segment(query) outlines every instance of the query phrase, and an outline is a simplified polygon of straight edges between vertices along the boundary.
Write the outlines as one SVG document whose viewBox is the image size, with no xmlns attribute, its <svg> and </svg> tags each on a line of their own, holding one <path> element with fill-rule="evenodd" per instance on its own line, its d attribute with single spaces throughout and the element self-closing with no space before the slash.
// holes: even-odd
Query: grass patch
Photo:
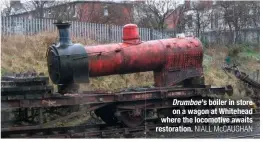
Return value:
<svg viewBox="0 0 263 142">
<path fill-rule="evenodd" d="M 223 46 L 219 46 L 212 48 L 204 48 L 206 56 L 204 56 L 204 61 L 203 63 L 206 68 L 204 69 L 205 79 L 206 84 L 210 84 L 216 86 L 220 86 L 231 85 L 234 89 L 234 93 L 232 97 L 230 98 L 234 98 L 238 99 L 246 97 L 249 92 L 246 86 L 232 75 L 229 74 L 229 77 L 220 67 L 224 64 L 226 56 L 230 56 L 231 58 L 232 63 L 239 63 L 240 69 L 246 73 L 251 73 L 256 71 L 259 70 L 260 65 L 259 60 L 253 57 L 258 56 L 259 56 L 259 48 L 257 47 L 251 47 L 238 45 L 234 45 L 229 47 Z M 245 57 L 240 55 L 245 55 L 243 54 L 249 55 L 247 54 L 252 55 L 249 57 Z M 252 53 L 254 54 L 249 54 Z"/>
</svg>

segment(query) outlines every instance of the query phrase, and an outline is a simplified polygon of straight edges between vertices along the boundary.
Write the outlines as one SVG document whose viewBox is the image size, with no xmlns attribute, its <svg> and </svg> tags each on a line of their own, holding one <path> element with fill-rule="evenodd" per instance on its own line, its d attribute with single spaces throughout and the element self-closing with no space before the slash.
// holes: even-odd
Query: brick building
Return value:
<svg viewBox="0 0 263 142">
<path fill-rule="evenodd" d="M 73 2 L 68 2 L 57 4 L 50 4 L 49 6 L 45 6 L 43 9 L 39 10 L 35 10 L 23 11 L 22 7 L 18 10 L 12 14 L 10 14 L 10 16 L 15 17 L 38 18 L 44 18 L 61 20 L 65 20 L 87 22 L 95 23 L 108 24 L 122 25 L 133 22 L 134 14 L 134 3 L 139 3 L 144 1 L 136 1 L 126 2 L 122 1 L 118 2 L 100 1 L 71 1 Z M 20 5 L 17 3 L 16 1 L 16 5 Z"/>
</svg>

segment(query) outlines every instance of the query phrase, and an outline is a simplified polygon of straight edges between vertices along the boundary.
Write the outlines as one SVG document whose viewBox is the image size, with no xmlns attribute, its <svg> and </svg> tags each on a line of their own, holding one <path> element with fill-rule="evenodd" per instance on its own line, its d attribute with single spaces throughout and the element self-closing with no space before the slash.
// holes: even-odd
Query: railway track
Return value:
<svg viewBox="0 0 263 142">
<path fill-rule="evenodd" d="M 87 94 L 67 94 L 63 96 L 56 94 L 52 94 L 53 88 L 48 85 L 48 78 L 41 74 L 27 73 L 28 74 L 13 75 L 2 78 L 2 104 L 1 108 L 6 110 L 13 109 L 17 110 L 14 117 L 19 117 L 18 120 L 21 121 L 26 118 L 33 117 L 30 119 L 34 120 L 36 116 L 34 110 L 29 116 L 28 112 L 28 108 L 37 108 L 39 111 L 37 120 L 40 121 L 40 125 L 32 126 L 11 127 L 1 128 L 1 133 L 3 138 L 23 138 L 27 137 L 38 138 L 52 138 L 63 137 L 65 138 L 70 137 L 74 138 L 81 137 L 105 137 L 117 134 L 128 136 L 138 132 L 149 132 L 154 131 L 156 127 L 164 125 L 160 124 L 155 124 L 149 121 L 142 126 L 131 128 L 126 127 L 122 124 L 118 124 L 115 126 L 110 126 L 105 124 L 85 125 L 69 127 L 53 127 L 43 128 L 41 124 L 43 124 L 43 109 L 50 108 L 56 108 L 62 106 L 71 106 L 89 103 L 91 105 L 94 103 L 104 103 L 104 104 L 116 101 L 132 100 L 137 101 L 155 98 L 177 98 L 182 96 L 185 97 L 194 96 L 202 94 L 211 93 L 225 94 L 225 92 L 231 92 L 233 88 L 210 88 L 208 85 L 201 88 L 177 88 L 173 87 L 157 88 L 150 88 L 135 90 L 134 89 L 116 93 L 108 92 L 87 92 Z M 91 106 L 91 110 L 99 106 Z M 2 119 L 1 123 L 6 122 Z M 258 113 L 254 114 L 255 116 L 260 114 Z M 2 115 L 2 116 L 10 116 L 9 115 Z M 10 120 L 8 118 L 4 120 Z M 154 103 L 149 101 L 147 102 Z M 259 112 L 259 110 L 255 111 Z"/>
<path fill-rule="evenodd" d="M 151 119 L 147 119 L 147 120 L 144 124 L 144 125 L 137 127 L 134 128 L 126 127 L 120 123 L 114 126 L 112 126 L 105 124 L 82 125 L 78 126 L 58 127 L 54 127 L 42 128 L 39 126 L 22 127 L 6 128 L 2 128 L 1 131 L 2 138 L 80 138 L 101 137 L 99 138 L 108 137 L 112 137 L 112 135 L 121 135 L 125 137 L 133 137 L 131 136 L 137 133 L 142 133 L 154 132 L 155 129 L 156 131 L 156 127 L 167 126 L 173 126 L 173 124 L 167 124 L 155 123 L 157 122 L 157 118 L 153 118 Z M 211 133 L 206 133 L 208 134 L 204 134 L 196 136 L 189 136 L 189 138 L 194 138 L 198 137 L 200 138 L 208 136 L 211 136 Z M 252 114 L 253 120 L 259 121 L 259 113 Z M 191 124 L 185 124 L 188 126 L 194 126 Z M 227 117 L 231 117 L 231 115 L 227 115 L 229 116 L 224 116 Z M 233 124 L 226 124 L 229 125 L 235 125 Z M 239 116 L 234 116 L 237 117 Z M 224 124 L 219 124 L 222 125 Z"/>
</svg>

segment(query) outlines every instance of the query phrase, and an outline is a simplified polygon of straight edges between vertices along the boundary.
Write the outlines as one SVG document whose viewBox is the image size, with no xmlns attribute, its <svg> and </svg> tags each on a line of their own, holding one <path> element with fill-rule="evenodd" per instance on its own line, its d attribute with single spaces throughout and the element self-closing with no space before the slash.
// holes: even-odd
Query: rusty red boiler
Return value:
<svg viewBox="0 0 263 142">
<path fill-rule="evenodd" d="M 70 23 L 55 23 L 59 31 L 59 42 L 53 45 L 48 49 L 47 54 L 48 69 L 51 80 L 56 84 L 83 83 L 88 81 L 90 77 L 95 77 L 119 74 L 123 74 L 140 72 L 153 71 L 154 73 L 155 86 L 168 86 L 175 85 L 187 79 L 203 76 L 202 59 L 203 61 L 203 51 L 202 44 L 198 39 L 194 37 L 175 38 L 146 41 L 141 41 L 137 25 L 133 24 L 128 24 L 123 27 L 123 43 L 116 43 L 92 46 L 84 46 L 80 44 L 73 44 L 70 39 L 69 32 Z"/>
</svg>

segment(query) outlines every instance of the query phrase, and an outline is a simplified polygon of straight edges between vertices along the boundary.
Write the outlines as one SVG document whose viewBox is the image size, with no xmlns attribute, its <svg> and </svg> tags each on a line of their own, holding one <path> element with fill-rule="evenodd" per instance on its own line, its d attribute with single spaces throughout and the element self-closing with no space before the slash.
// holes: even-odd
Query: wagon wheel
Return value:
<svg viewBox="0 0 263 142">
<path fill-rule="evenodd" d="M 105 106 L 94 111 L 95 114 L 102 119 L 105 123 L 109 125 L 113 125 L 117 124 L 118 120 L 114 114 L 115 114 L 116 110 L 116 109 L 114 105 L 108 105 L 106 106 Z"/>
<path fill-rule="evenodd" d="M 125 125 L 129 127 L 135 127 L 139 126 L 144 122 L 145 118 L 145 113 L 143 109 L 138 109 L 140 110 L 136 110 L 122 111 L 118 112 L 117 118 Z"/>
</svg>

